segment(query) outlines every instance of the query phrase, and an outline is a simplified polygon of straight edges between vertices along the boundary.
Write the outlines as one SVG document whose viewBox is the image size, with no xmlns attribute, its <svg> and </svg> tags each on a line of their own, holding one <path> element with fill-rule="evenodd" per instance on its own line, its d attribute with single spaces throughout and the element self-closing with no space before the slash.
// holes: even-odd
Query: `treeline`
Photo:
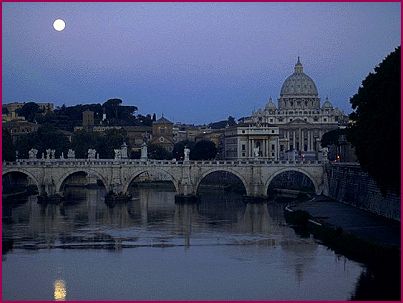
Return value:
<svg viewBox="0 0 403 303">
<path fill-rule="evenodd" d="M 33 148 L 38 150 L 37 158 L 41 158 L 42 154 L 46 155 L 46 149 L 54 149 L 56 158 L 58 158 L 63 154 L 67 158 L 68 149 L 74 149 L 76 158 L 87 158 L 88 149 L 95 149 L 99 155 L 100 159 L 114 159 L 114 149 L 119 149 L 124 142 L 128 145 L 129 157 L 133 159 L 140 159 L 140 151 L 136 152 L 132 152 L 127 133 L 124 129 L 112 129 L 101 133 L 95 132 L 88 132 L 84 130 L 73 133 L 70 141 L 67 135 L 59 129 L 51 125 L 41 125 L 37 131 L 29 134 L 19 136 L 14 144 L 8 130 L 4 129 L 2 135 L 2 150 L 3 160 L 8 161 L 16 161 L 16 151 L 18 151 L 18 158 L 28 158 L 28 152 Z M 214 142 L 202 140 L 196 143 L 189 141 L 182 141 L 175 144 L 172 153 L 162 147 L 154 144 L 148 144 L 148 158 L 160 160 L 166 159 L 170 160 L 174 158 L 178 160 L 183 160 L 184 156 L 184 146 L 190 147 L 190 159 L 195 160 L 207 160 L 215 158 L 217 151 Z"/>
<path fill-rule="evenodd" d="M 62 130 L 73 131 L 74 127 L 77 126 L 82 125 L 82 113 L 87 110 L 94 111 L 94 123 L 97 125 L 101 124 L 108 126 L 120 126 L 124 125 L 133 126 L 151 126 L 156 117 L 155 113 L 152 115 L 148 114 L 146 115 L 136 114 L 138 108 L 135 106 L 130 106 L 122 105 L 123 101 L 120 99 L 110 99 L 102 104 L 82 104 L 71 106 L 64 106 L 58 107 L 52 112 L 45 112 L 34 102 L 28 102 L 21 108 L 16 111 L 18 115 L 23 116 L 28 122 L 35 122 L 39 124 L 45 124 L 53 126 Z M 103 117 L 103 114 L 106 114 L 106 120 L 102 121 Z"/>
</svg>

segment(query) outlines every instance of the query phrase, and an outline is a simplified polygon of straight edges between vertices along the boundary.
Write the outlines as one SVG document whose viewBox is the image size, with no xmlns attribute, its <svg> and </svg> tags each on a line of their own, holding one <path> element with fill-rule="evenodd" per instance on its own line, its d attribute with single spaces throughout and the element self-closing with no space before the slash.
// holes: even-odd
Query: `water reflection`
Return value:
<svg viewBox="0 0 403 303">
<path fill-rule="evenodd" d="M 138 188 L 132 191 L 133 199 L 127 203 L 118 204 L 109 209 L 104 202 L 104 190 L 72 188 L 69 200 L 59 205 L 39 205 L 33 195 L 24 203 L 3 205 L 3 287 L 5 299 L 52 299 L 43 293 L 49 283 L 54 283 L 53 300 L 65 300 L 67 293 L 66 281 L 69 281 L 69 300 L 97 299 L 122 300 L 186 299 L 348 299 L 353 290 L 355 282 L 363 269 L 357 264 L 347 260 L 337 260 L 332 252 L 319 245 L 312 238 L 301 238 L 284 222 L 283 205 L 274 203 L 262 204 L 243 204 L 241 195 L 227 192 L 217 193 L 202 193 L 199 204 L 175 204 L 175 192 L 164 189 Z M 25 290 L 21 290 L 25 278 L 38 282 L 36 286 Z M 62 265 L 63 277 L 55 280 L 51 269 Z M 243 285 L 239 289 L 233 285 Z"/>
<path fill-rule="evenodd" d="M 66 285 L 64 280 L 56 280 L 54 283 L 54 300 L 57 301 L 65 301 L 67 293 Z"/>
</svg>

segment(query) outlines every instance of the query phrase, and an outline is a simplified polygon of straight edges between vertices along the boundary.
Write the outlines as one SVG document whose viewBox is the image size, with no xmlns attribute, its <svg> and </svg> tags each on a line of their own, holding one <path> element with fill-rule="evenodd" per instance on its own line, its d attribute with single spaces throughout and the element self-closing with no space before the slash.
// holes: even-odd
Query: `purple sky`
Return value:
<svg viewBox="0 0 403 303">
<path fill-rule="evenodd" d="M 349 98 L 356 92 L 362 80 L 389 53 L 400 44 L 400 3 L 3 3 L 3 103 L 31 101 L 71 105 L 82 103 L 102 103 L 111 98 L 122 98 L 124 103 L 138 106 L 140 113 L 156 113 L 176 122 L 205 123 L 223 119 L 231 115 L 237 118 L 251 114 L 252 110 L 264 106 L 270 96 L 277 100 L 283 80 L 293 72 L 297 56 L 301 56 L 304 71 L 315 80 L 322 101 L 327 95 L 334 104 L 346 112 L 350 112 Z M 66 20 L 66 29 L 58 33 L 51 25 L 57 17 Z"/>
</svg>

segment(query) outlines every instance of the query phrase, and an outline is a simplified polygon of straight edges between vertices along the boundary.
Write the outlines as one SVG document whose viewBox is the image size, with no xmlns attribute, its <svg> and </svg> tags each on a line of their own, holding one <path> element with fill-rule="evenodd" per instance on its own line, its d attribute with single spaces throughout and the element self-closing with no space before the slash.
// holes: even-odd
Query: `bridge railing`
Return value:
<svg viewBox="0 0 403 303">
<path fill-rule="evenodd" d="M 184 165 L 199 166 L 246 166 L 255 165 L 260 166 L 265 165 L 269 166 L 288 165 L 292 166 L 299 165 L 318 165 L 324 163 L 319 160 L 290 161 L 288 160 L 215 160 L 189 161 L 159 160 L 154 160 L 150 159 L 146 161 L 143 161 L 135 159 L 19 159 L 14 162 L 3 162 L 3 167 L 34 166 L 102 166 L 127 165 L 134 166 L 180 166 Z"/>
</svg>

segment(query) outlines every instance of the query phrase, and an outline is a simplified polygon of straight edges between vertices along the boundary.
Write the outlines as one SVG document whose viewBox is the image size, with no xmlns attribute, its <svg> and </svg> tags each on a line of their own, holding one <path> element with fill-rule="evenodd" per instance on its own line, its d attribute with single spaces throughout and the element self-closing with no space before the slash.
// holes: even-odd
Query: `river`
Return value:
<svg viewBox="0 0 403 303">
<path fill-rule="evenodd" d="M 354 292 L 359 276 L 365 269 L 363 265 L 336 254 L 310 237 L 304 238 L 296 234 L 292 228 L 286 224 L 283 213 L 284 204 L 275 202 L 264 204 L 243 204 L 241 194 L 216 191 L 202 194 L 200 204 L 175 204 L 174 192 L 164 188 L 138 188 L 133 191 L 133 200 L 109 209 L 102 200 L 105 193 L 102 189 L 91 189 L 75 188 L 75 200 L 58 205 L 41 206 L 36 201 L 36 196 L 30 196 L 26 202 L 3 206 L 3 241 L 2 284 L 3 300 L 348 300 Z"/>
</svg>

